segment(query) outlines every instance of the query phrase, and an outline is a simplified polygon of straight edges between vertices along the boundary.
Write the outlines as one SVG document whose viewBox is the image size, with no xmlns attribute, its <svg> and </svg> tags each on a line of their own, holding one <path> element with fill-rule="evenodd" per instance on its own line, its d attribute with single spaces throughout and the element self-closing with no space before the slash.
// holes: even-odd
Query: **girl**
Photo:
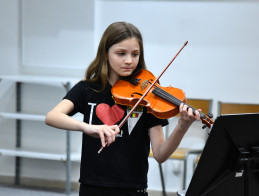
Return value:
<svg viewBox="0 0 259 196">
<path fill-rule="evenodd" d="M 112 97 L 111 90 L 112 86 L 122 77 L 126 77 L 136 73 L 142 69 L 146 69 L 144 60 L 143 43 L 141 34 L 137 28 L 133 25 L 125 22 L 115 22 L 106 29 L 100 41 L 96 57 L 87 69 L 85 79 L 76 84 L 67 94 L 62 101 L 47 114 L 46 119 L 46 124 L 60 129 L 80 131 L 83 133 L 81 162 L 79 196 L 106 195 L 120 196 L 125 195 L 147 195 L 146 189 L 147 185 L 148 159 L 151 144 L 154 157 L 159 163 L 163 162 L 175 151 L 187 130 L 194 120 L 199 120 L 200 116 L 197 110 L 193 116 L 192 109 L 187 109 L 186 105 L 181 104 L 179 108 L 180 113 L 180 117 L 177 125 L 172 133 L 165 142 L 164 138 L 162 126 L 168 124 L 167 120 L 158 119 L 148 112 L 146 108 L 139 106 L 134 112 L 121 129 L 117 126 L 130 109 L 129 107 L 116 105 Z M 80 122 L 70 117 L 78 112 L 84 114 L 84 122 Z M 103 151 L 99 154 L 97 152 L 101 147 L 105 147 Z"/>
</svg>

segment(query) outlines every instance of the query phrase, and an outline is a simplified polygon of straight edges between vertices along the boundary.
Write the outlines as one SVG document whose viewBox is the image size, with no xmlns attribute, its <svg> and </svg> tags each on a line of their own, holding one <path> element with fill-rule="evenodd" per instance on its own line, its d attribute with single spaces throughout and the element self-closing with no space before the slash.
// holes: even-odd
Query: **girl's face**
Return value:
<svg viewBox="0 0 259 196">
<path fill-rule="evenodd" d="M 110 67 L 109 77 L 109 81 L 112 85 L 118 80 L 119 80 L 120 76 L 130 76 L 137 66 L 139 61 L 140 51 L 140 47 L 137 39 L 135 38 L 129 38 L 124 40 L 120 42 L 111 46 L 108 52 L 108 60 Z"/>
</svg>

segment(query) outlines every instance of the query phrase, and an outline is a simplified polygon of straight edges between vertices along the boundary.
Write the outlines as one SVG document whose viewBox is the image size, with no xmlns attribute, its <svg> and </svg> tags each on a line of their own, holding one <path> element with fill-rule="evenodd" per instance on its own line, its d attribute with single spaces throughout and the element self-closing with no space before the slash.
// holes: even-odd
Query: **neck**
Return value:
<svg viewBox="0 0 259 196">
<path fill-rule="evenodd" d="M 113 86 L 119 79 L 120 78 L 117 79 L 109 78 L 108 81 L 111 86 Z"/>
<path fill-rule="evenodd" d="M 112 86 L 120 79 L 120 76 L 118 75 L 110 75 L 108 79 L 109 84 Z"/>
</svg>

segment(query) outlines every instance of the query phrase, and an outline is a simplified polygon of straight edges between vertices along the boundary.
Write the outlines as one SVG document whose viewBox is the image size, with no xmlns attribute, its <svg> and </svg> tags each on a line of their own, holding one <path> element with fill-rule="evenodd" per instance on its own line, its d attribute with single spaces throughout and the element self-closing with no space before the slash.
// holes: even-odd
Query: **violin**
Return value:
<svg viewBox="0 0 259 196">
<path fill-rule="evenodd" d="M 149 91 L 138 104 L 146 107 L 148 111 L 158 118 L 163 119 L 171 118 L 179 113 L 179 107 L 181 103 L 183 103 L 193 110 L 193 114 L 196 109 L 191 106 L 187 104 L 187 101 L 185 97 L 185 94 L 182 89 L 171 87 L 162 87 L 156 82 Z M 122 79 L 116 82 L 113 86 L 111 90 L 114 99 L 117 104 L 125 105 L 133 107 L 140 99 L 155 80 L 155 77 L 150 71 L 142 69 L 132 78 L 128 78 Z M 205 115 L 205 114 L 197 110 L 200 114 L 200 117 L 204 125 L 203 128 L 208 127 L 210 128 L 213 121 L 209 118 L 212 118 L 212 114 Z"/>
</svg>

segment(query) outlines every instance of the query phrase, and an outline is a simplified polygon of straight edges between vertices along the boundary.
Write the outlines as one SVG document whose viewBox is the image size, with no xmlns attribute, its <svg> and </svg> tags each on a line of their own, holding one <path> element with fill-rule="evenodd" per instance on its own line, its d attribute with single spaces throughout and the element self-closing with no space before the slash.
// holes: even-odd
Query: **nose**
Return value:
<svg viewBox="0 0 259 196">
<path fill-rule="evenodd" d="M 132 62 L 132 56 L 130 55 L 126 55 L 125 60 L 126 65 L 127 64 L 131 64 Z"/>
</svg>

